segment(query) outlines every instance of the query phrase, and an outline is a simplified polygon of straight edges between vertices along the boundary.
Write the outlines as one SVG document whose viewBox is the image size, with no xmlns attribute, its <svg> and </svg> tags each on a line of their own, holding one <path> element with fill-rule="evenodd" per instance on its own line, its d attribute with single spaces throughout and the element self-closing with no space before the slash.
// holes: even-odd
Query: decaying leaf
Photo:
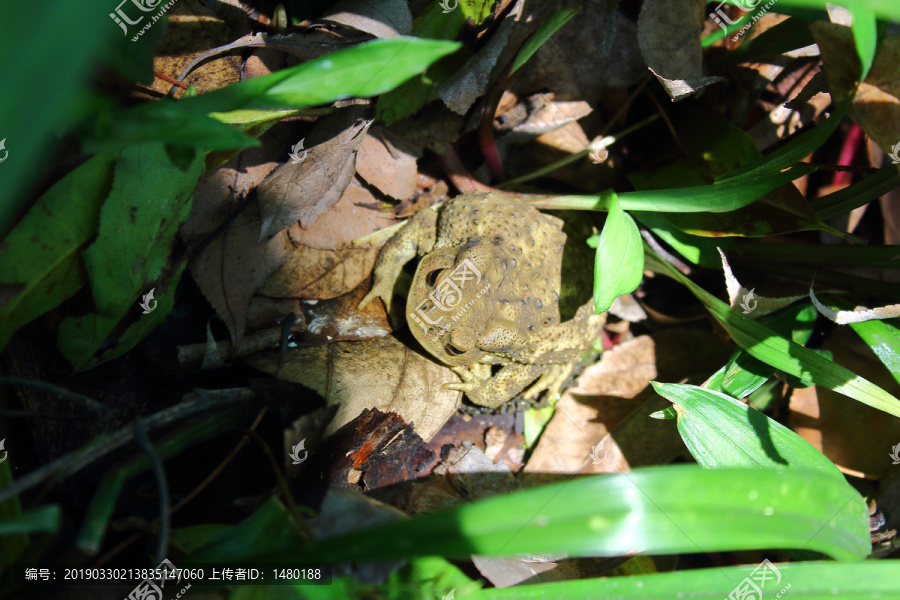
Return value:
<svg viewBox="0 0 900 600">
<path fill-rule="evenodd" d="M 900 35 L 888 35 L 879 41 L 879 48 L 872 66 L 864 82 L 860 83 L 849 112 L 854 121 L 888 154 L 896 152 L 896 145 L 900 140 L 900 63 Z M 817 21 L 810 25 L 823 59 L 823 70 L 827 78 L 831 91 L 837 102 L 841 102 L 855 89 L 860 67 L 850 28 Z"/>
<path fill-rule="evenodd" d="M 721 258 L 729 299 L 729 305 L 752 318 L 758 318 L 776 311 L 797 301 L 805 298 L 805 296 L 794 296 L 778 298 L 769 298 L 755 294 L 755 288 L 749 290 L 742 286 L 734 275 L 725 255 L 721 248 L 717 248 Z"/>
<path fill-rule="evenodd" d="M 412 16 L 405 0 L 342 0 L 330 9 L 321 20 L 350 27 L 378 38 L 388 38 L 412 34 Z"/>
<path fill-rule="evenodd" d="M 312 146 L 308 148 L 306 156 L 302 161 L 290 160 L 269 175 L 259 186 L 257 190 L 262 220 L 260 240 L 270 237 L 298 221 L 305 227 L 311 226 L 320 216 L 337 203 L 355 173 L 356 154 L 372 121 L 365 119 L 357 118 L 358 111 L 346 111 L 326 118 L 317 125 L 310 137 Z"/>
<path fill-rule="evenodd" d="M 402 139 L 383 128 L 376 126 L 370 130 L 360 146 L 357 156 L 356 166 L 359 177 L 385 194 L 396 199 L 405 200 L 411 197 L 416 191 L 417 158 L 421 156 L 422 149 Z"/>
<path fill-rule="evenodd" d="M 887 319 L 900 317 L 900 304 L 896 304 L 872 309 L 867 309 L 860 306 L 854 310 L 834 310 L 823 304 L 818 300 L 812 287 L 810 287 L 809 296 L 819 313 L 823 315 L 830 320 L 840 325 L 854 323 L 858 323 L 873 320 Z"/>
<path fill-rule="evenodd" d="M 704 11 L 705 3 L 700 0 L 644 0 L 638 22 L 638 40 L 644 60 L 673 100 L 680 100 L 711 84 L 725 80 L 719 77 L 704 77 L 701 38 L 705 16 Z"/>
<path fill-rule="evenodd" d="M 522 5 L 520 1 L 510 12 L 497 30 L 493 33 L 485 46 L 473 55 L 460 70 L 455 73 L 438 88 L 438 93 L 446 105 L 453 111 L 461 115 L 465 115 L 477 99 L 486 93 L 491 73 L 498 63 L 500 56 L 507 48 L 507 43 Z"/>
<path fill-rule="evenodd" d="M 201 291 L 228 327 L 233 342 L 239 353 L 245 329 L 248 307 L 257 289 L 288 260 L 292 246 L 284 233 L 260 243 L 258 237 L 260 220 L 256 204 L 249 204 L 203 250 L 190 264 L 191 274 Z M 195 246 L 206 240 L 238 210 L 247 194 L 276 166 L 275 157 L 281 155 L 280 146 L 273 144 L 268 135 L 260 148 L 246 150 L 200 182 L 195 191 L 191 214 L 181 232 L 182 239 Z"/>
<path fill-rule="evenodd" d="M 263 296 L 286 298 L 315 299 L 332 298 L 348 292 L 360 284 L 371 272 L 378 252 L 376 248 L 331 250 L 322 250 L 295 245 L 287 262 L 260 287 L 258 291 Z"/>
<path fill-rule="evenodd" d="M 294 243 L 323 250 L 353 248 L 353 241 L 397 223 L 391 212 L 386 212 L 373 208 L 381 205 L 374 195 L 355 177 L 345 190 L 339 201 L 308 228 L 295 224 L 286 231 Z"/>
<path fill-rule="evenodd" d="M 460 380 L 451 370 L 414 352 L 391 336 L 360 342 L 337 342 L 324 346 L 288 349 L 282 378 L 312 388 L 326 398 L 328 405 L 338 405 L 338 412 L 325 434 L 329 435 L 358 416 L 364 409 L 377 408 L 382 411 L 398 413 L 408 423 L 414 424 L 416 432 L 428 441 L 455 411 L 460 397 L 459 392 L 443 389 L 442 384 Z M 265 352 L 246 360 L 248 365 L 274 375 L 278 362 L 278 352 Z"/>
</svg>

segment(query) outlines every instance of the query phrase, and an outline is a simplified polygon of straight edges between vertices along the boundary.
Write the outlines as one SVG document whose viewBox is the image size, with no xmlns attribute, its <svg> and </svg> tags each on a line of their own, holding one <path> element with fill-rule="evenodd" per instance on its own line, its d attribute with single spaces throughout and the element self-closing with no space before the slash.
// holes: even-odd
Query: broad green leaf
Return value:
<svg viewBox="0 0 900 600">
<path fill-rule="evenodd" d="M 370 97 L 389 91 L 425 69 L 435 61 L 455 51 L 460 45 L 455 42 L 430 40 L 407 37 L 398 37 L 385 40 L 376 40 L 333 53 L 265 76 L 246 80 L 202 95 L 185 98 L 179 101 L 165 100 L 114 113 L 107 121 L 98 121 L 84 141 L 89 147 L 127 145 L 136 140 L 157 140 L 190 142 L 196 137 L 196 146 L 208 148 L 243 147 L 252 143 L 245 134 L 222 123 L 233 118 L 226 114 L 216 114 L 216 120 L 207 116 L 216 113 L 227 113 L 238 110 L 301 108 L 331 103 L 337 100 L 350 97 Z M 177 135 L 179 127 L 189 128 L 189 132 L 179 139 L 169 139 Z M 161 129 L 163 138 L 153 136 L 156 129 Z"/>
<path fill-rule="evenodd" d="M 102 209 L 97 239 L 82 254 L 97 312 L 80 317 L 67 317 L 60 326 L 58 342 L 61 353 L 79 369 L 95 364 L 94 355 L 128 313 L 136 322 L 143 318 L 156 323 L 165 317 L 172 304 L 167 300 L 174 291 L 178 276 L 183 268 L 183 258 L 173 256 L 177 232 L 189 213 L 194 186 L 203 168 L 203 158 L 199 152 L 189 170 L 183 171 L 171 165 L 161 143 L 135 146 L 122 151 L 117 162 L 111 191 Z M 160 306 L 148 315 L 142 315 L 137 302 L 157 285 L 160 289 Z M 105 349 L 104 357 L 117 356 L 131 348 L 137 340 L 133 337 Z"/>
<path fill-rule="evenodd" d="M 555 33 L 560 29 L 582 9 L 579 6 L 574 8 L 561 8 L 554 12 L 552 16 L 541 24 L 539 28 L 528 38 L 519 51 L 516 57 L 510 72 L 512 74 L 527 62 L 540 48 Z"/>
<path fill-rule="evenodd" d="M 845 484 L 845 480 L 839 469 L 819 451 L 794 432 L 744 403 L 725 394 L 697 386 L 651 382 L 656 391 L 674 404 L 678 413 L 677 427 L 681 436 L 692 455 L 698 463 L 708 468 L 742 467 L 774 468 L 781 466 L 814 470 L 828 475 Z"/>
<path fill-rule="evenodd" d="M 624 212 L 616 199 L 612 198 L 605 224 L 601 233 L 597 248 L 594 269 L 594 289 L 593 293 L 595 312 L 599 314 L 609 309 L 615 299 L 636 289 L 642 279 L 644 258 L 642 239 L 639 231 L 632 217 Z"/>
<path fill-rule="evenodd" d="M 109 41 L 122 32 L 108 16 L 106 8 L 88 8 L 82 3 L 63 0 L 47 0 L 29 14 L 30 7 L 4 4 L 5 10 L 10 11 L 0 21 L 0 35 L 7 59 L 3 74 L 3 84 L 0 94 L 0 140 L 5 139 L 5 149 L 9 153 L 0 167 L 0 188 L 3 196 L 0 202 L 0 239 L 11 230 L 28 194 L 52 165 L 59 145 L 58 133 L 77 122 L 98 103 L 97 96 L 88 91 L 86 84 L 94 74 L 91 62 L 102 56 Z M 34 18 L 36 27 L 23 26 L 23 21 Z M 48 73 L 48 65 L 52 65 L 52 74 Z"/>
<path fill-rule="evenodd" d="M 719 566 L 714 568 L 681 570 L 666 573 L 582 579 L 511 587 L 503 589 L 486 589 L 465 599 L 468 600 L 583 600 L 588 598 L 626 600 L 659 600 L 684 597 L 724 599 L 745 597 L 737 589 L 741 586 L 743 590 L 752 589 L 745 584 L 749 580 L 756 586 L 763 572 L 753 574 L 761 565 Z M 769 566 L 768 579 L 763 583 L 764 599 L 771 600 L 776 598 L 806 600 L 868 600 L 874 598 L 887 598 L 896 596 L 896 583 L 900 578 L 900 563 L 895 560 L 871 560 L 851 563 L 836 563 L 828 561 L 780 563 Z M 776 577 L 772 566 L 779 571 Z"/>
<path fill-rule="evenodd" d="M 61 512 L 59 506 L 54 504 L 41 506 L 25 512 L 18 516 L 0 521 L 0 536 L 7 536 L 20 534 L 41 533 L 55 533 L 59 530 Z"/>
<path fill-rule="evenodd" d="M 895 416 L 900 416 L 900 401 L 876 385 L 815 352 L 777 335 L 774 331 L 748 318 L 702 289 L 672 266 L 658 257 L 648 248 L 644 249 L 653 258 L 647 262 L 652 267 L 682 283 L 705 305 L 712 315 L 727 331 L 738 346 L 752 356 L 786 373 L 832 390 Z"/>
<path fill-rule="evenodd" d="M 870 6 L 860 3 L 854 3 L 848 7 L 853 17 L 852 28 L 856 48 L 861 64 L 861 73 L 858 81 L 864 81 L 872 65 L 874 60 L 878 42 L 877 23 L 874 10 Z"/>
<path fill-rule="evenodd" d="M 619 556 L 638 551 L 649 554 L 711 552 L 757 548 L 803 548 L 824 553 L 843 561 L 865 557 L 870 551 L 868 512 L 864 500 L 844 482 L 825 474 L 802 469 L 704 469 L 693 464 L 636 469 L 626 474 L 584 477 L 471 502 L 439 513 L 424 515 L 304 545 L 298 542 L 249 556 L 247 548 L 232 545 L 231 552 L 210 552 L 208 560 L 235 560 L 239 558 L 261 562 L 327 562 L 382 560 L 418 556 L 467 558 L 472 554 L 492 556 L 501 554 L 566 552 L 571 556 Z"/>
<path fill-rule="evenodd" d="M 111 187 L 115 155 L 103 154 L 94 157 L 75 169 L 41 196 L 0 246 L 0 285 L 14 292 L 0 308 L 0 350 L 4 347 L 12 334 L 22 326 L 61 303 L 79 290 L 85 282 L 79 254 L 81 247 L 97 234 L 101 206 Z"/>
</svg>

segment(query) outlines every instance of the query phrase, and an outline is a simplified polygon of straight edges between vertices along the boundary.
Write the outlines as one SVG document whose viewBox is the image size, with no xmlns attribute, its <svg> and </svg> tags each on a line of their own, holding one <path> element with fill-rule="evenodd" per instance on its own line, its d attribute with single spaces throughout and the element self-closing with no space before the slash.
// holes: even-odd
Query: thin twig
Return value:
<svg viewBox="0 0 900 600">
<path fill-rule="evenodd" d="M 112 433 L 102 434 L 84 446 L 31 472 L 17 480 L 11 485 L 0 490 L 0 503 L 13 497 L 51 477 L 55 483 L 76 473 L 86 466 L 134 439 L 134 427 L 128 426 Z M 248 388 L 236 388 L 232 389 L 211 391 L 198 389 L 187 395 L 185 401 L 143 419 L 143 424 L 147 431 L 163 426 L 205 410 L 221 408 L 255 399 L 255 393 Z"/>
<path fill-rule="evenodd" d="M 158 456 L 149 439 L 142 420 L 138 419 L 135 424 L 134 429 L 135 441 L 147 457 L 157 482 L 160 513 L 160 524 L 158 546 L 155 564 L 160 564 L 166 558 L 167 552 L 170 527 L 169 510 L 169 490 L 164 468 Z"/>
<path fill-rule="evenodd" d="M 98 401 L 86 396 L 73 392 L 61 387 L 46 382 L 15 377 L 0 376 L 0 384 L 4 384 L 31 388 L 41 390 L 57 396 L 71 400 L 89 410 L 98 414 L 102 414 L 109 411 L 109 407 Z"/>
<path fill-rule="evenodd" d="M 653 93 L 647 90 L 647 94 L 650 98 L 657 108 L 679 149 L 682 156 L 687 156 L 688 154 L 675 128 L 664 109 L 664 108 Z"/>
</svg>

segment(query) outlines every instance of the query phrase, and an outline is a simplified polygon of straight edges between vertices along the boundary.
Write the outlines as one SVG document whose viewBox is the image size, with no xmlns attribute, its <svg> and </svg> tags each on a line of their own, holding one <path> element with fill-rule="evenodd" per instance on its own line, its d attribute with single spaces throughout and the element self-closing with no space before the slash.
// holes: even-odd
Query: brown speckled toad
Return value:
<svg viewBox="0 0 900 600">
<path fill-rule="evenodd" d="M 579 309 L 574 318 L 561 324 L 559 308 L 560 272 L 566 235 L 562 231 L 562 221 L 510 196 L 494 192 L 462 194 L 444 207 L 439 216 L 432 208 L 419 211 L 398 234 L 383 247 L 375 264 L 373 288 L 360 304 L 360 309 L 379 296 L 389 309 L 394 284 L 403 266 L 417 255 L 425 255 L 416 271 L 407 301 L 407 321 L 417 340 L 437 359 L 453 368 L 464 382 L 444 384 L 446 388 L 462 391 L 476 404 L 494 408 L 511 399 L 537 378 L 525 396 L 533 397 L 545 389 L 557 394 L 579 356 L 600 333 L 606 315 L 593 315 L 590 302 Z M 492 375 L 493 364 L 502 367 Z"/>
</svg>

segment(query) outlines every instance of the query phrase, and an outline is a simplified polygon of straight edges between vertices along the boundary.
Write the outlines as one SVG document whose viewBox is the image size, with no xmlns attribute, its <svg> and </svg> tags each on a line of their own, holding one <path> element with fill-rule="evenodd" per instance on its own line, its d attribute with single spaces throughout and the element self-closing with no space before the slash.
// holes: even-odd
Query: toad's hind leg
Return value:
<svg viewBox="0 0 900 600">
<path fill-rule="evenodd" d="M 456 367 L 452 369 L 463 379 L 462 383 L 445 383 L 444 388 L 462 391 L 473 403 L 490 408 L 495 408 L 510 400 L 523 390 L 527 384 L 535 380 L 544 368 L 540 365 L 514 364 L 506 365 L 495 374 L 491 376 L 491 366 L 487 364 L 475 364 L 468 367 Z"/>
</svg>

